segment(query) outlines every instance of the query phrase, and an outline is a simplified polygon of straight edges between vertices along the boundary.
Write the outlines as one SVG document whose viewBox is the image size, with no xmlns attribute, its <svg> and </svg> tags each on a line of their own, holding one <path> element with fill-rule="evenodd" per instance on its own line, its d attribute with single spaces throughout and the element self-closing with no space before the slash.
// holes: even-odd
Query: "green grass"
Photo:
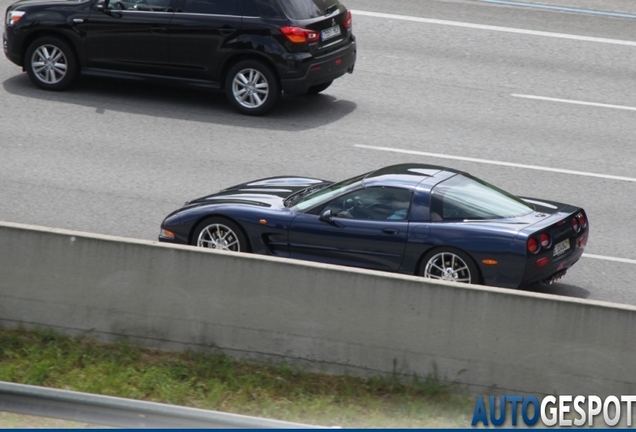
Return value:
<svg viewBox="0 0 636 432">
<path fill-rule="evenodd" d="M 85 338 L 71 338 L 49 330 L 0 329 L 0 381 L 5 381 L 143 400 L 327 426 L 360 427 L 469 427 L 475 401 L 433 374 L 422 378 L 415 377 L 406 383 L 393 377 L 363 378 L 312 373 L 287 365 L 265 365 L 238 361 L 225 355 L 190 352 L 167 352 L 144 349 L 124 343 L 104 344 Z"/>
</svg>

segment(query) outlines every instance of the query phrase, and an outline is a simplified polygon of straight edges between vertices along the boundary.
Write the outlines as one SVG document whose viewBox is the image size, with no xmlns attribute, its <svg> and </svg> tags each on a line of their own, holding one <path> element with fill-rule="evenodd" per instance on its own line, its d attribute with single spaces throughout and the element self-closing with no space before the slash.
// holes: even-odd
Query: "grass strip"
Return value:
<svg viewBox="0 0 636 432">
<path fill-rule="evenodd" d="M 68 337 L 49 329 L 28 330 L 20 329 L 0 329 L 0 380 L 4 381 L 171 404 L 311 424 L 360 428 L 413 428 L 469 427 L 475 400 L 433 374 L 423 378 L 413 377 L 408 384 L 394 376 L 365 378 L 344 375 L 328 375 L 309 372 L 289 365 L 268 365 L 239 361 L 226 355 L 195 352 L 168 352 L 146 349 L 123 342 L 103 344 L 84 337 Z M 0 416 L 0 427 L 4 427 Z"/>
</svg>

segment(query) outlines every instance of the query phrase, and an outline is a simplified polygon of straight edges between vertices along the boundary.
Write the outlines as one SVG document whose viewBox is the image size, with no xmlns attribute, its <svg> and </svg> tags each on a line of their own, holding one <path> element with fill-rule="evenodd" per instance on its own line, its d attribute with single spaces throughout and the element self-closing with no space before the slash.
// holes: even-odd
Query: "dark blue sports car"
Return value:
<svg viewBox="0 0 636 432">
<path fill-rule="evenodd" d="M 519 198 L 463 172 L 443 167 L 418 164 L 402 164 L 387 167 L 337 183 L 313 178 L 285 176 L 257 180 L 225 189 L 217 193 L 187 202 L 182 208 L 170 214 L 162 223 L 159 241 L 239 252 L 249 252 L 415 275 L 442 280 L 514 288 L 522 288 L 559 279 L 581 256 L 589 234 L 588 221 L 583 208 L 544 200 Z"/>
</svg>

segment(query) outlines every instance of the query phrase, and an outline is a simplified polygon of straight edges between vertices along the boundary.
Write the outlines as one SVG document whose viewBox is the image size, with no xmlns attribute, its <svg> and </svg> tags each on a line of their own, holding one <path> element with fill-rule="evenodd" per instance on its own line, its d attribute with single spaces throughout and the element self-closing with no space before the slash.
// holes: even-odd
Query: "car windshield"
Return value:
<svg viewBox="0 0 636 432">
<path fill-rule="evenodd" d="M 339 0 L 282 0 L 280 3 L 285 13 L 289 18 L 299 20 L 316 18 L 327 15 L 332 12 L 338 10 Z"/>
<path fill-rule="evenodd" d="M 533 212 L 533 208 L 520 199 L 492 185 L 470 176 L 458 174 L 439 184 L 433 189 L 431 199 L 431 220 L 493 219 L 517 217 Z"/>
<path fill-rule="evenodd" d="M 325 188 L 319 190 L 314 193 L 309 194 L 305 196 L 301 196 L 299 199 L 286 204 L 287 207 L 292 206 L 291 209 L 295 211 L 302 212 L 322 203 L 326 202 L 339 195 L 359 187 L 366 174 L 337 183 Z"/>
</svg>

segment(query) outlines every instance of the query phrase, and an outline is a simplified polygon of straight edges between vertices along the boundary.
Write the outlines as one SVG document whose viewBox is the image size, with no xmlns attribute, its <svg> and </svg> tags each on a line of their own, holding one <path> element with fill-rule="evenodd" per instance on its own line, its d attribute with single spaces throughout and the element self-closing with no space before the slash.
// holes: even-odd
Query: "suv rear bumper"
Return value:
<svg viewBox="0 0 636 432">
<path fill-rule="evenodd" d="M 300 62 L 298 73 L 299 78 L 282 78 L 281 81 L 282 90 L 287 94 L 299 94 L 306 93 L 310 87 L 331 81 L 347 73 L 352 73 L 355 64 L 357 52 L 355 40 L 350 43 L 350 44 L 338 50 L 321 57 L 312 57 L 298 61 Z"/>
</svg>

